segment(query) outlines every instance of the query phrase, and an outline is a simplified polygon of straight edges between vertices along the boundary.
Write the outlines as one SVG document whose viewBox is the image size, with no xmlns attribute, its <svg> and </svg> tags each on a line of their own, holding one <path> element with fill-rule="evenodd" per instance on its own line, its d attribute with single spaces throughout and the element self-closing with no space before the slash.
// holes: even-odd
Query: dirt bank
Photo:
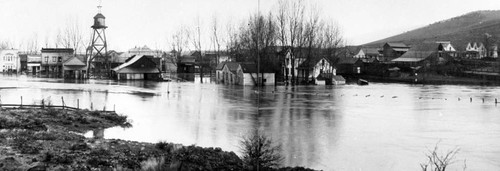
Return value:
<svg viewBox="0 0 500 171">
<path fill-rule="evenodd" d="M 61 170 L 149 170 L 153 171 L 158 170 L 245 170 L 242 160 L 233 152 L 226 152 L 218 148 L 206 148 L 161 142 L 155 144 L 111 139 L 84 138 L 83 133 L 93 130 L 118 126 L 131 127 L 125 116 L 121 116 L 113 112 L 105 112 L 81 110 L 39 109 L 10 109 L 0 108 L 0 170 L 27 170 L 32 171 Z M 277 170 L 311 170 L 301 167 L 292 168 L 288 167 Z"/>
</svg>

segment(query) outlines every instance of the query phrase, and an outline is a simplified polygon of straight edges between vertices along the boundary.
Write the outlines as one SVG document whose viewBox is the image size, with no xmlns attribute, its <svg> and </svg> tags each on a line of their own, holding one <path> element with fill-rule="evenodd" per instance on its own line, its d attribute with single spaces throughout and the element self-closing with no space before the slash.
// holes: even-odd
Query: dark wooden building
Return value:
<svg viewBox="0 0 500 171">
<path fill-rule="evenodd" d="M 361 74 L 363 71 L 363 67 L 364 65 L 362 60 L 358 58 L 338 58 L 335 64 L 336 72 L 337 74 L 342 75 L 352 75 Z"/>
<path fill-rule="evenodd" d="M 113 69 L 113 70 L 116 74 L 118 80 L 156 80 L 160 79 L 160 68 L 159 70 L 156 62 L 152 60 L 154 56 L 138 55 L 130 58 L 123 64 Z"/>
<path fill-rule="evenodd" d="M 383 47 L 383 56 L 381 60 L 383 62 L 391 61 L 392 60 L 401 56 L 407 52 L 410 48 L 410 47 L 402 43 L 385 43 Z"/>
</svg>

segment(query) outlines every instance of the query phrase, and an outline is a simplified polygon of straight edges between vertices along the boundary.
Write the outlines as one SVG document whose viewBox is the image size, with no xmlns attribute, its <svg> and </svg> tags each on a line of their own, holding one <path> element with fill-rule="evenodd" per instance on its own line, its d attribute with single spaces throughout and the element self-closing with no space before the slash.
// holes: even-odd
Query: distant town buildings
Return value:
<svg viewBox="0 0 500 171">
<path fill-rule="evenodd" d="M 21 71 L 20 70 L 21 68 L 20 60 L 17 49 L 0 49 L 0 71 L 5 73 L 6 72 L 11 72 L 9 73 Z"/>
</svg>

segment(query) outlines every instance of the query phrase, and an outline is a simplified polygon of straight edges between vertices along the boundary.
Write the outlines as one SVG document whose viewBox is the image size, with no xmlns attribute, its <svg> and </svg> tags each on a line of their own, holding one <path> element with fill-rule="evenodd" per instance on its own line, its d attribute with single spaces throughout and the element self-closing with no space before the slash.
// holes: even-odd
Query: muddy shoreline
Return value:
<svg viewBox="0 0 500 171">
<path fill-rule="evenodd" d="M 126 127 L 131 127 L 125 116 L 121 116 L 113 112 L 107 112 L 83 110 L 45 109 L 20 108 L 0 108 L 0 170 L 134 170 L 245 170 L 241 159 L 233 152 L 223 151 L 219 148 L 206 148 L 169 143 L 165 142 L 151 143 L 138 142 L 115 139 L 87 138 L 82 135 L 87 132 L 98 129 L 104 129 L 117 126 Z M 311 170 L 302 167 L 288 168 L 272 169 L 275 170 Z"/>
</svg>

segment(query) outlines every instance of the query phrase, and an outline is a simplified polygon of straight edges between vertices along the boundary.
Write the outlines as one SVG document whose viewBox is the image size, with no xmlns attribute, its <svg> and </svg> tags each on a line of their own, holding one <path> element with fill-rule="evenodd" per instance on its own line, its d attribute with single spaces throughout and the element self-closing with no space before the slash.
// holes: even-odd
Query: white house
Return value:
<svg viewBox="0 0 500 171">
<path fill-rule="evenodd" d="M 312 80 L 317 84 L 321 85 L 325 85 L 328 79 L 331 79 L 333 75 L 336 75 L 336 70 L 334 67 L 332 62 L 326 58 L 316 58 L 309 61 L 306 61 L 302 63 L 299 67 L 300 70 L 299 77 L 308 82 Z"/>
<path fill-rule="evenodd" d="M 257 85 L 257 83 L 261 83 L 264 85 L 275 85 L 275 73 L 267 71 L 267 69 L 261 68 L 261 73 L 257 76 L 257 65 L 252 63 L 225 62 L 220 64 L 217 68 L 216 77 L 217 83 L 229 84 L 234 85 Z"/>
<path fill-rule="evenodd" d="M 0 72 L 16 72 L 20 70 L 20 60 L 17 49 L 0 49 Z"/>
<path fill-rule="evenodd" d="M 275 73 L 268 71 L 265 69 L 261 68 L 261 73 L 257 74 L 257 65 L 255 64 L 249 64 L 241 63 L 239 66 L 237 73 L 239 80 L 238 84 L 241 85 L 257 85 L 257 83 L 261 83 L 266 86 L 271 85 L 275 85 Z"/>
</svg>

